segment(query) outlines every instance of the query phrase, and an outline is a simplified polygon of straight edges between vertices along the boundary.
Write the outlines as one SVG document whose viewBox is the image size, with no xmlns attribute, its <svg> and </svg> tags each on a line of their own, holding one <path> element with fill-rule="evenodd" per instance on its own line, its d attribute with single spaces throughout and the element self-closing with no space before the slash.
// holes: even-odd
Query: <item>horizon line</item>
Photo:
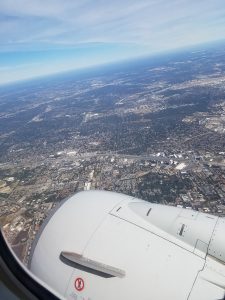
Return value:
<svg viewBox="0 0 225 300">
<path fill-rule="evenodd" d="M 159 51 L 147 54 L 139 55 L 127 58 L 128 59 L 120 59 L 103 63 L 101 63 L 94 65 L 86 66 L 70 69 L 60 71 L 56 72 L 51 72 L 47 74 L 38 75 L 22 79 L 14 80 L 7 82 L 0 83 L 0 88 L 9 87 L 13 86 L 13 85 L 29 83 L 29 82 L 37 80 L 56 76 L 56 77 L 64 74 L 75 73 L 79 74 L 79 72 L 91 70 L 95 70 L 101 68 L 106 68 L 112 66 L 117 66 L 115 65 L 126 63 L 138 61 L 144 59 L 152 58 L 157 57 L 165 57 L 168 55 L 172 55 L 178 53 L 182 53 L 186 51 L 197 50 L 206 50 L 200 48 L 205 47 L 215 46 L 217 44 L 221 44 L 225 43 L 225 39 L 221 39 L 219 40 L 211 41 L 203 43 L 194 44 L 187 46 L 170 49 L 168 49 L 164 51 Z"/>
</svg>

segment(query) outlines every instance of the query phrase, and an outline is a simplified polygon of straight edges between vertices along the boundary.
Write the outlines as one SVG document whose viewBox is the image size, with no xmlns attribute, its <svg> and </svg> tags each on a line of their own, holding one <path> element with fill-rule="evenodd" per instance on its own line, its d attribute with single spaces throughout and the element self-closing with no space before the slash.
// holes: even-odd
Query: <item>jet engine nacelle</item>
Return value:
<svg viewBox="0 0 225 300">
<path fill-rule="evenodd" d="M 32 272 L 67 299 L 98 300 L 134 300 L 139 299 L 146 300 L 153 299 L 162 300 L 166 299 L 181 300 L 208 300 L 223 299 L 225 288 L 225 245 L 224 241 L 225 225 L 224 219 L 214 216 L 187 209 L 150 203 L 133 197 L 106 191 L 87 191 L 76 194 L 60 204 L 49 216 L 43 224 L 33 244 L 30 260 L 30 268 Z"/>
</svg>

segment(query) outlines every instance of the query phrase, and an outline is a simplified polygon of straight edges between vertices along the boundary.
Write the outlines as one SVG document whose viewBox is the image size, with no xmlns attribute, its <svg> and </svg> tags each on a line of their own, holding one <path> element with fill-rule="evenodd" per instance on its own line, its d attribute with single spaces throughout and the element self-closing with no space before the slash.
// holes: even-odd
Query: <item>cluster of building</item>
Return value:
<svg viewBox="0 0 225 300">
<path fill-rule="evenodd" d="M 204 157 L 195 156 L 193 152 L 183 153 L 176 153 L 167 157 L 164 153 L 157 153 L 143 156 L 112 153 L 86 153 L 79 155 L 76 151 L 72 152 L 64 152 L 52 154 L 43 161 L 31 163 L 21 179 L 20 166 L 8 165 L 0 166 L 2 172 L 4 168 L 14 176 L 1 178 L 2 186 L 11 188 L 10 196 L 4 199 L 4 189 L 1 193 L 0 220 L 4 231 L 15 252 L 26 264 L 28 260 L 32 242 L 42 223 L 51 209 L 61 200 L 76 192 L 93 189 L 102 189 L 120 192 L 150 201 L 192 209 L 218 215 L 225 216 L 225 163 L 218 168 L 217 161 L 223 154 L 218 155 L 214 160 L 208 155 Z M 16 174 L 20 175 L 17 179 Z"/>
<path fill-rule="evenodd" d="M 191 209 L 225 217 L 225 145 L 224 141 L 225 125 L 225 95 L 224 82 L 225 64 L 217 65 L 217 61 L 224 60 L 224 50 L 219 54 L 206 56 L 199 53 L 191 54 L 179 62 L 174 58 L 157 66 L 148 61 L 133 70 L 118 71 L 95 75 L 89 78 L 59 80 L 39 84 L 1 95 L 4 103 L 0 117 L 5 127 L 0 129 L 0 223 L 10 244 L 16 253 L 24 263 L 28 262 L 32 242 L 49 211 L 63 199 L 78 191 L 96 189 L 120 192 L 149 201 Z"/>
</svg>

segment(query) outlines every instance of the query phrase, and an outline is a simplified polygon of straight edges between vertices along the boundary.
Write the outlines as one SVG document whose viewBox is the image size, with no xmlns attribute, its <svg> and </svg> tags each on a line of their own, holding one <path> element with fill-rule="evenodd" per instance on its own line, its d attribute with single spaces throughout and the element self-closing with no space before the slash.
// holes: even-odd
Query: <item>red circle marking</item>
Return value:
<svg viewBox="0 0 225 300">
<path fill-rule="evenodd" d="M 74 281 L 74 285 L 77 291 L 82 291 L 84 288 L 84 280 L 81 278 L 76 278 L 75 283 Z"/>
</svg>

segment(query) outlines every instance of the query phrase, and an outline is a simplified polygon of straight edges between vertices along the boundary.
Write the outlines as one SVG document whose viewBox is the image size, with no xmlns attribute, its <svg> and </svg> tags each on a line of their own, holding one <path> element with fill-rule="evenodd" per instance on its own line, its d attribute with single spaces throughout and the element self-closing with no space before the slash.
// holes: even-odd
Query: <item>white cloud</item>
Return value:
<svg viewBox="0 0 225 300">
<path fill-rule="evenodd" d="M 191 45 L 225 38 L 225 9 L 224 0 L 116 0 L 112 1 L 106 0 L 0 0 L 0 65 L 2 52 L 14 52 L 55 51 L 59 49 L 71 49 L 96 44 L 111 47 L 111 45 L 119 45 L 126 48 L 127 52 L 116 53 L 116 58 L 131 57 L 135 52 L 139 55 Z M 37 74 L 73 67 L 79 66 L 76 61 L 72 65 L 67 61 L 63 61 L 51 67 L 45 60 L 45 65 L 39 68 L 34 67 L 15 68 L 15 71 L 9 70 L 8 77 L 12 76 L 12 78 L 28 76 L 30 72 Z M 95 53 L 96 59 L 93 54 L 87 62 L 91 64 L 93 59 L 100 63 L 111 60 L 114 54 L 112 50 L 111 55 L 103 59 Z M 23 69 L 23 74 L 18 75 L 18 71 Z M 4 62 L 3 67 L 6 67 Z"/>
<path fill-rule="evenodd" d="M 52 42 L 55 44 L 69 44 L 74 45 L 78 43 L 91 41 L 100 42 L 118 42 L 116 43 L 128 42 L 151 45 L 152 43 L 161 45 L 163 40 L 166 42 L 168 31 L 180 38 L 190 30 L 198 31 L 200 41 L 204 37 L 210 40 L 219 28 L 215 28 L 215 22 L 218 17 L 225 16 L 225 9 L 224 2 L 220 0 L 197 0 L 172 0 L 168 1 L 164 0 L 138 0 L 117 0 L 113 1 L 101 0 L 92 1 L 88 0 L 79 1 L 65 0 L 1 0 L 0 5 L 0 34 L 0 39 L 4 44 L 23 43 L 26 45 L 38 42 L 44 45 Z M 225 26 L 222 20 L 218 26 L 223 27 L 224 35 L 220 29 L 221 38 L 225 38 Z M 207 38 L 203 32 L 213 23 L 214 28 L 210 30 Z"/>
</svg>

